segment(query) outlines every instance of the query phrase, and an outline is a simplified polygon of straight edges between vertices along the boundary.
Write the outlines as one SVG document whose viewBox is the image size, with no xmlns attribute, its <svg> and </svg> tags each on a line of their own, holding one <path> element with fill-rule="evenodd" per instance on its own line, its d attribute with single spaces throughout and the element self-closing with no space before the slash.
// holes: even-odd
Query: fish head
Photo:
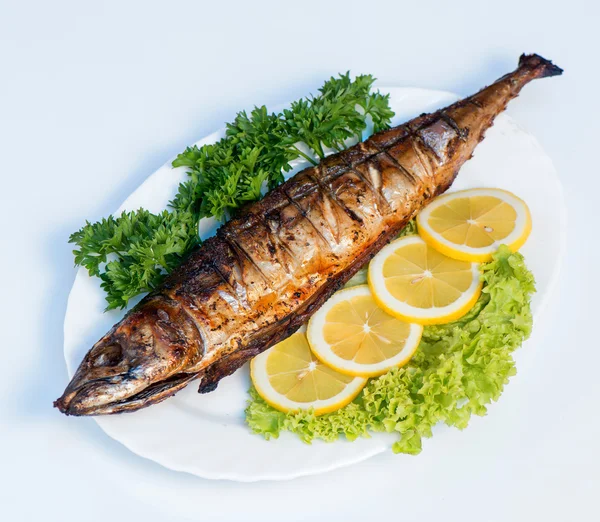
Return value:
<svg viewBox="0 0 600 522">
<path fill-rule="evenodd" d="M 187 373 L 185 369 L 202 358 L 202 341 L 189 316 L 177 306 L 171 306 L 163 300 L 148 300 L 141 303 L 92 347 L 83 360 L 63 394 L 54 404 L 62 412 L 68 415 L 95 415 L 115 413 L 137 409 L 163 400 L 179 390 L 196 377 L 196 373 Z"/>
</svg>

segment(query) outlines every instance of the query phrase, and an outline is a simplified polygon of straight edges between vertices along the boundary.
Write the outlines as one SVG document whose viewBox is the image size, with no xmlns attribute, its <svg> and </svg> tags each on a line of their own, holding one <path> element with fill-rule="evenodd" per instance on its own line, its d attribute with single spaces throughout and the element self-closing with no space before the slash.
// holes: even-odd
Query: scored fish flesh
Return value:
<svg viewBox="0 0 600 522">
<path fill-rule="evenodd" d="M 63 395 L 54 404 L 67 415 L 97 415 L 133 411 L 163 400 L 198 378 L 200 393 L 214 390 L 219 380 L 233 372 L 251 358 L 292 334 L 338 289 L 342 286 L 411 220 L 426 203 L 449 188 L 462 165 L 468 160 L 494 119 L 530 80 L 562 74 L 561 69 L 536 54 L 521 56 L 518 68 L 478 93 L 434 113 L 422 115 L 402 125 L 376 134 L 343 152 L 325 158 L 320 165 L 299 172 L 219 229 L 216 236 L 205 241 L 155 290 L 149 294 L 89 350 Z"/>
</svg>

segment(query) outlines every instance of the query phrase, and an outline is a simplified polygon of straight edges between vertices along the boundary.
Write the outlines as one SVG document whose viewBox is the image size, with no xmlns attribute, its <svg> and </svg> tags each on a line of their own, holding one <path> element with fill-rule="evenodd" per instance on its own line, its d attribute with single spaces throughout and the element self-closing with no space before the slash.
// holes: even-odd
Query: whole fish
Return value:
<svg viewBox="0 0 600 522">
<path fill-rule="evenodd" d="M 215 236 L 202 243 L 156 290 L 148 295 L 90 349 L 63 394 L 54 404 L 67 415 L 98 415 L 133 411 L 164 400 L 197 378 L 200 382 L 199 392 L 214 391 L 219 380 L 235 371 L 247 361 L 293 333 L 412 219 L 429 200 L 447 190 L 495 118 L 530 80 L 562 74 L 561 69 L 539 55 L 522 55 L 517 69 L 476 94 L 431 114 L 424 114 L 400 126 L 379 133 L 345 151 L 326 158 L 320 165 L 303 170 L 220 228 Z"/>
</svg>

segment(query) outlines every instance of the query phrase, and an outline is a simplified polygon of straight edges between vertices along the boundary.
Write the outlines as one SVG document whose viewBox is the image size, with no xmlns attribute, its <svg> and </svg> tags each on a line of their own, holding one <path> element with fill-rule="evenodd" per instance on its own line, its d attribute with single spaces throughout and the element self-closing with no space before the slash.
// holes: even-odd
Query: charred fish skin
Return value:
<svg viewBox="0 0 600 522">
<path fill-rule="evenodd" d="M 495 118 L 530 80 L 562 74 L 562 70 L 538 55 L 521 55 L 518 68 L 477 93 L 433 114 L 424 114 L 400 126 L 382 132 L 295 175 L 219 229 L 216 236 L 205 241 L 163 284 L 140 302 L 89 351 L 62 396 L 54 404 L 66 415 L 99 415 L 133 411 L 162 401 L 195 379 L 200 379 L 200 393 L 214 390 L 220 379 L 234 372 L 249 359 L 292 334 L 300 326 L 410 221 L 429 200 L 447 190 Z"/>
</svg>

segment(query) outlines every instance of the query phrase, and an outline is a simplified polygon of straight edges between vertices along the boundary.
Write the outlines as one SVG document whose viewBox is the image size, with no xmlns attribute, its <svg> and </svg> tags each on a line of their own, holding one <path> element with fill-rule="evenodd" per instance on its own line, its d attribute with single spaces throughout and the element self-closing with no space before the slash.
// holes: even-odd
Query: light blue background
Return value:
<svg viewBox="0 0 600 522">
<path fill-rule="evenodd" d="M 0 519 L 5 520 L 91 521 L 244 520 L 390 520 L 449 521 L 592 520 L 597 514 L 600 423 L 598 419 L 598 263 L 599 121 L 598 2 L 588 1 L 352 1 L 154 2 L 0 1 L 0 220 L 2 293 L 0 315 L 2 329 L 0 398 Z M 566 69 L 564 77 L 532 84 L 510 107 L 509 114 L 536 136 L 553 158 L 563 183 L 569 214 L 568 249 L 559 286 L 542 323 L 535 326 L 533 350 L 519 355 L 519 373 L 486 418 L 476 418 L 466 432 L 446 431 L 444 443 L 427 445 L 419 458 L 396 461 L 390 453 L 347 469 L 290 482 L 246 485 L 206 481 L 169 471 L 133 455 L 103 434 L 92 420 L 65 418 L 50 407 L 68 380 L 62 354 L 62 319 L 74 272 L 67 236 L 84 222 L 105 216 L 164 161 L 254 103 L 274 105 L 314 92 L 325 78 L 342 70 L 374 73 L 383 85 L 418 86 L 468 94 L 513 68 L 521 51 L 541 53 Z M 208 453 L 212 441 L 197 437 Z"/>
</svg>

